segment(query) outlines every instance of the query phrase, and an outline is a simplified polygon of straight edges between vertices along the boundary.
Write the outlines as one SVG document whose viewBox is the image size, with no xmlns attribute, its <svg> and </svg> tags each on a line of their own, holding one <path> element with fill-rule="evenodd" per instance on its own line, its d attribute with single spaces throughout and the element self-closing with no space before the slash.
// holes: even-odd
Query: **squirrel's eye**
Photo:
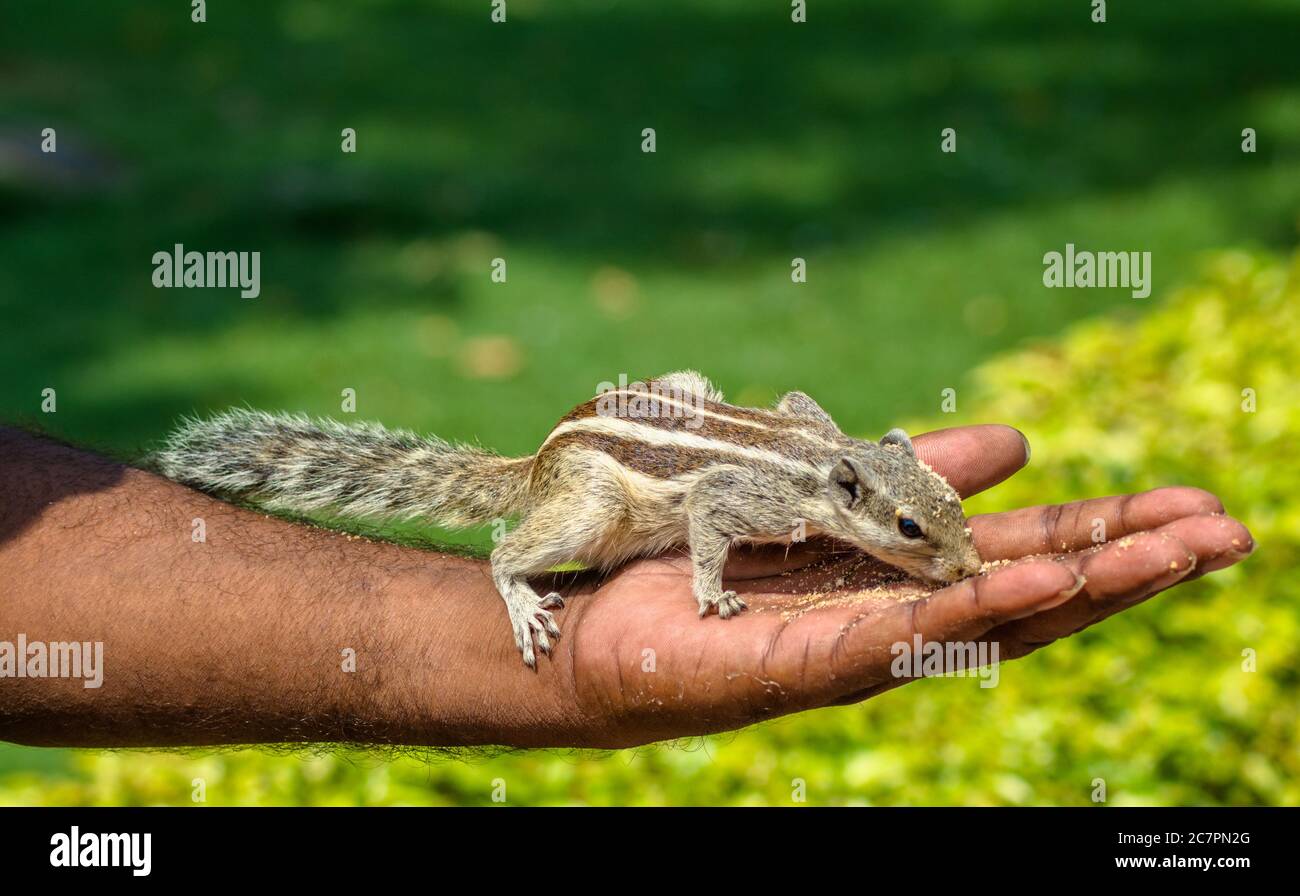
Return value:
<svg viewBox="0 0 1300 896">
<path fill-rule="evenodd" d="M 898 527 L 901 534 L 908 538 L 914 539 L 922 537 L 923 533 L 919 525 L 913 520 L 909 518 L 900 518 L 898 522 Z"/>
</svg>

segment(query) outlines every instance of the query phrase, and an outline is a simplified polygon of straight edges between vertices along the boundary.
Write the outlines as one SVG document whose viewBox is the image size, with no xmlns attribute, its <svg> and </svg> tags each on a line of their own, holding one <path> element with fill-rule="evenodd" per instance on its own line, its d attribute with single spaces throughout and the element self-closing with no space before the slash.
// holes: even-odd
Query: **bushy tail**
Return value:
<svg viewBox="0 0 1300 896">
<path fill-rule="evenodd" d="M 205 490 L 251 497 L 268 507 L 300 512 L 331 510 L 348 516 L 421 517 L 451 526 L 477 525 L 524 510 L 532 458 L 506 458 L 475 447 L 457 445 L 370 423 L 346 425 L 331 421 L 245 410 L 232 410 L 208 420 L 188 420 L 168 438 L 163 448 L 152 456 L 153 465 L 166 477 Z"/>
</svg>

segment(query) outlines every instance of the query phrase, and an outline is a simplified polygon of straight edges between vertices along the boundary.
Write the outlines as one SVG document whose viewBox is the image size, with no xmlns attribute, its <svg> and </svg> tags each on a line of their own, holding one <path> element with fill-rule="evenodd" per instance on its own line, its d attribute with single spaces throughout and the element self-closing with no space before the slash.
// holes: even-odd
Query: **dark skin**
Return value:
<svg viewBox="0 0 1300 896">
<path fill-rule="evenodd" d="M 1254 549 L 1250 533 L 1207 492 L 1185 487 L 981 516 L 970 520 L 983 559 L 1016 561 L 933 593 L 839 545 L 825 542 L 733 550 L 726 587 L 740 591 L 751 610 L 729 620 L 698 617 L 685 554 L 637 561 L 611 574 L 559 577 L 568 606 L 556 615 L 565 635 L 535 673 L 522 665 L 485 563 L 346 536 L 240 509 L 146 473 L 14 430 L 0 428 L 0 640 L 103 641 L 104 686 L 92 690 L 71 679 L 0 679 L 0 738 L 21 743 L 66 746 L 161 746 L 285 742 L 347 742 L 437 746 L 475 745 L 617 747 L 730 730 L 779 715 L 867 698 L 909 681 L 891 676 L 892 645 L 920 634 L 925 641 L 997 641 L 1003 661 L 1028 654 L 1176 585 L 1235 563 Z M 915 438 L 917 453 L 966 497 L 1015 473 L 1027 459 L 1022 436 L 1006 426 L 983 426 L 942 431 Z M 1093 519 L 1106 519 L 1108 544 L 1092 545 Z M 344 648 L 356 651 L 356 671 L 343 671 Z M 193 541 L 195 518 L 202 518 L 207 540 Z"/>
</svg>

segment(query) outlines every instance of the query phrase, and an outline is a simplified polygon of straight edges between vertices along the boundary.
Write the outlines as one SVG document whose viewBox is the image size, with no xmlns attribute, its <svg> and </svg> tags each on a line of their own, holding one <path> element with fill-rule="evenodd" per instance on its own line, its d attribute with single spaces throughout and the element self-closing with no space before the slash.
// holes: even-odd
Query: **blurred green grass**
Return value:
<svg viewBox="0 0 1300 896">
<path fill-rule="evenodd" d="M 1107 25 L 1089 23 L 1086 5 L 950 0 L 933 4 L 819 2 L 804 26 L 790 25 L 787 4 L 511 0 L 509 25 L 491 25 L 485 3 L 213 4 L 207 25 L 193 25 L 183 4 L 82 5 L 64 17 L 31 6 L 11 11 L 0 37 L 0 263 L 0 420 L 27 420 L 74 441 L 131 456 L 165 433 L 179 415 L 240 405 L 338 415 L 341 389 L 357 390 L 357 415 L 519 453 L 531 451 L 560 414 L 602 381 L 696 366 L 743 403 L 763 403 L 790 387 L 812 392 L 851 433 L 878 433 L 904 419 L 937 419 L 941 389 L 958 387 L 963 416 L 979 363 L 1101 313 L 1129 328 L 1153 305 L 1121 290 L 1045 290 L 1041 255 L 1064 246 L 1153 252 L 1156 296 L 1192 277 L 1202 252 L 1225 244 L 1273 251 L 1295 244 L 1300 217 L 1300 9 L 1282 0 L 1112 7 Z M 925 682 L 868 709 L 839 711 L 736 736 L 735 768 L 701 751 L 658 751 L 597 761 L 518 756 L 508 768 L 555 784 L 536 799 L 775 800 L 755 778 L 787 761 L 834 763 L 844 799 L 996 801 L 1061 793 L 1041 776 L 1001 790 L 971 751 L 988 747 L 971 734 L 945 741 L 932 783 L 873 785 L 910 766 L 868 734 L 888 716 L 895 734 L 937 709 L 914 694 L 955 685 Z M 0 747 L 0 777 L 18 782 L 25 768 L 77 768 L 68 795 L 104 800 L 103 776 L 164 775 L 163 791 L 131 783 L 122 800 L 178 799 L 167 768 L 183 775 L 191 759 L 55 753 Z M 190 248 L 261 251 L 263 296 L 248 301 L 227 290 L 153 290 L 151 255 L 178 242 Z M 267 760 L 254 756 L 199 760 L 267 784 L 264 799 L 345 801 L 361 779 L 345 757 Z M 425 772 L 363 760 L 364 780 L 403 781 L 383 799 L 473 799 L 485 763 Z M 1087 486 L 1163 480 L 1176 471 L 1123 455 Z M 45 126 L 58 127 L 60 156 L 14 163 L 14 146 L 33 144 Z M 1152 788 L 1152 799 L 1265 799 L 1243 792 Z M 1033 711 L 1008 703 L 1005 737 L 1041 722 Z M 1083 483 L 1042 480 L 1035 499 L 1080 496 Z M 1087 402 L 1085 419 L 1132 398 L 1118 387 Z M 986 401 L 982 412 L 1024 427 L 1027 417 Z M 339 153 L 341 128 L 357 128 L 359 153 Z M 958 129 L 958 153 L 937 151 L 942 127 Z M 58 389 L 58 413 L 38 413 L 42 388 Z M 639 152 L 641 128 L 658 128 L 658 153 Z M 1241 128 L 1259 130 L 1259 153 L 1240 152 Z M 809 260 L 807 284 L 789 282 L 793 256 Z M 489 261 L 505 257 L 510 281 L 491 283 Z"/>
<path fill-rule="evenodd" d="M 813 391 L 854 431 L 875 431 L 928 407 L 982 358 L 1082 316 L 1135 305 L 1123 290 L 1047 292 L 1040 285 L 1042 252 L 1065 244 L 1153 251 L 1157 290 L 1180 281 L 1199 251 L 1223 245 L 1282 248 L 1295 240 L 1300 198 L 1300 69 L 1290 41 L 1300 15 L 1287 3 L 1182 3 L 1176 14 L 1127 7 L 1099 27 L 1066 4 L 1033 8 L 1009 2 L 818 4 L 808 25 L 791 25 L 785 8 L 732 2 L 514 3 L 506 26 L 460 4 L 377 2 L 348 5 L 298 1 L 281 4 L 224 4 L 199 26 L 169 5 L 84 6 L 67 18 L 19 8 L 0 38 L 0 131 L 34 140 L 41 126 L 59 127 L 61 151 L 111 163 L 117 181 L 53 191 L 27 177 L 0 190 L 0 407 L 6 417 L 36 415 L 42 387 L 61 390 L 60 413 L 39 421 L 63 435 L 131 452 L 167 429 L 178 414 L 239 404 L 337 413 L 341 388 L 356 388 L 361 415 L 527 452 L 563 410 L 604 380 L 699 366 L 744 400 L 762 401 L 790 387 Z M 225 291 L 152 289 L 150 256 L 179 242 L 193 248 L 260 250 L 264 295 L 249 301 Z M 1259 154 L 1240 153 L 1240 129 L 1261 131 Z M 790 258 L 809 259 L 809 283 L 790 283 Z M 958 153 L 938 152 L 940 129 L 958 129 Z M 339 152 L 342 127 L 358 129 L 359 153 Z M 507 258 L 509 282 L 490 283 L 489 260 Z M 644 126 L 658 128 L 658 153 L 638 151 Z"/>
</svg>

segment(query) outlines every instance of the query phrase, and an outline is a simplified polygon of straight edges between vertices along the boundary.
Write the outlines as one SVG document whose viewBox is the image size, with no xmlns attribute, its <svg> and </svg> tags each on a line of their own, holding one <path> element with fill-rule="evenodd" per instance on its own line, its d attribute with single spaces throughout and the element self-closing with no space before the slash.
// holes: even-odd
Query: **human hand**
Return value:
<svg viewBox="0 0 1300 896">
<path fill-rule="evenodd" d="M 1195 488 L 1176 488 L 977 516 L 969 520 L 987 572 L 939 590 L 902 576 L 845 546 L 824 542 L 734 550 L 727 569 L 728 587 L 742 594 L 750 610 L 730 619 L 699 618 L 692 595 L 689 557 L 685 553 L 634 562 L 592 588 L 569 588 L 576 595 L 559 619 L 566 635 L 554 661 L 568 676 L 590 746 L 615 747 L 728 730 L 792 712 L 862 700 L 912 680 L 890 674 L 897 642 L 997 641 L 1000 659 L 1018 658 L 1136 604 L 1172 586 L 1237 562 L 1253 550 L 1254 542 L 1244 525 L 1226 516 L 1217 497 Z M 1000 482 L 1027 462 L 1027 447 L 1018 431 L 1001 425 L 940 430 L 914 439 L 919 456 L 947 478 L 964 498 Z M 1097 518 L 1105 520 L 1106 544 L 1092 543 Z"/>
</svg>

